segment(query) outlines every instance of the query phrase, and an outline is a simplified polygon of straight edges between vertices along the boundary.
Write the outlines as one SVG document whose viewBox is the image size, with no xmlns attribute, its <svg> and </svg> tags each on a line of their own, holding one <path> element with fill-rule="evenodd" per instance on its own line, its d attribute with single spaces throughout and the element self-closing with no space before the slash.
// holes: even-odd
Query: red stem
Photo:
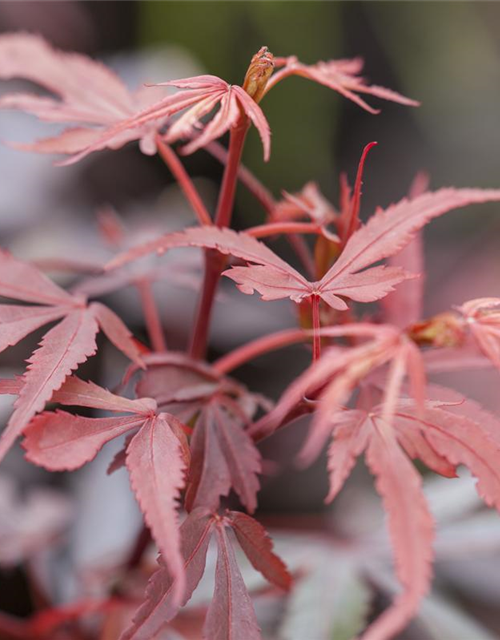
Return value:
<svg viewBox="0 0 500 640">
<path fill-rule="evenodd" d="M 321 327 L 320 314 L 320 297 L 314 294 L 311 301 L 312 305 L 312 313 L 313 335 L 313 362 L 320 358 L 321 352 L 321 340 L 320 331 Z"/>
<path fill-rule="evenodd" d="M 280 234 L 293 234 L 300 233 L 321 234 L 321 228 L 318 224 L 303 222 L 274 222 L 252 227 L 244 230 L 246 233 L 256 238 L 260 238 Z"/>
<path fill-rule="evenodd" d="M 211 314 L 218 283 L 220 279 L 222 270 L 227 259 L 216 251 L 208 250 L 205 253 L 205 274 L 200 302 L 199 301 L 190 350 L 190 355 L 194 358 L 202 359 L 206 353 Z M 247 132 L 249 127 L 249 121 L 246 116 L 242 116 L 238 124 L 231 129 L 228 158 L 225 168 L 215 218 L 215 224 L 219 227 L 226 227 L 230 226 L 233 209 L 239 165 Z"/>
<path fill-rule="evenodd" d="M 234 202 L 239 167 L 246 135 L 249 127 L 249 122 L 247 116 L 241 118 L 240 122 L 231 131 L 227 163 L 225 169 L 219 197 L 215 219 L 215 224 L 220 227 L 226 227 L 230 226 Z"/>
<path fill-rule="evenodd" d="M 154 351 L 163 352 L 167 351 L 167 346 L 163 329 L 158 311 L 151 287 L 151 283 L 147 280 L 140 280 L 136 282 L 136 286 L 140 294 L 144 317 L 151 345 Z"/>
<path fill-rule="evenodd" d="M 238 170 L 238 177 L 242 183 L 249 191 L 261 204 L 268 214 L 272 221 L 276 203 L 270 191 L 244 166 L 240 163 Z M 297 235 L 291 234 L 288 239 L 291 245 L 311 278 L 314 278 L 315 272 L 315 266 L 313 258 L 307 245 L 302 237 Z M 229 153 L 223 146 L 216 142 L 212 142 L 204 148 L 223 164 L 227 165 Z"/>
<path fill-rule="evenodd" d="M 240 163 L 238 170 L 238 177 L 241 182 L 256 199 L 268 213 L 272 212 L 276 203 L 271 193 L 251 172 L 248 168 Z M 219 143 L 214 141 L 208 144 L 204 149 L 218 160 L 222 164 L 226 164 L 228 159 L 228 151 Z"/>
<path fill-rule="evenodd" d="M 226 374 L 253 359 L 268 352 L 282 348 L 292 344 L 302 342 L 310 337 L 307 333 L 299 329 L 291 329 L 282 331 L 256 339 L 234 350 L 215 361 L 212 366 L 219 374 Z"/>
<path fill-rule="evenodd" d="M 191 205 L 195 213 L 198 220 L 201 225 L 212 225 L 212 220 L 196 188 L 177 155 L 168 145 L 164 143 L 159 134 L 156 138 L 157 148 L 162 158 L 169 168 L 182 190 L 188 201 Z"/>
<path fill-rule="evenodd" d="M 195 324 L 189 352 L 191 356 L 196 359 L 201 359 L 205 356 L 207 345 L 210 323 L 211 313 L 218 284 L 221 276 L 221 272 L 228 259 L 215 250 L 207 250 L 205 253 L 205 272 L 202 293 L 198 305 Z"/>
</svg>

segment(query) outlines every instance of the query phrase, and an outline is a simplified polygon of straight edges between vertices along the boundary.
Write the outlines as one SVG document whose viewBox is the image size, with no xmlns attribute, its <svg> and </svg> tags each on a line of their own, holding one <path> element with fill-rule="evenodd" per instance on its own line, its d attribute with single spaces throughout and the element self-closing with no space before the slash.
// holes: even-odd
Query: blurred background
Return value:
<svg viewBox="0 0 500 640">
<path fill-rule="evenodd" d="M 215 74 L 232 83 L 241 83 L 251 56 L 264 44 L 277 56 L 297 55 L 303 63 L 358 56 L 365 58 L 365 75 L 375 84 L 389 87 L 422 102 L 421 108 L 412 109 L 370 98 L 367 102 L 382 109 L 378 116 L 370 115 L 332 91 L 301 78 L 288 78 L 261 103 L 273 132 L 271 161 L 265 165 L 257 134 L 251 131 L 243 162 L 279 197 L 281 191 L 295 192 L 314 179 L 328 198 L 337 203 L 339 172 L 346 171 L 352 183 L 363 145 L 375 139 L 380 144 L 368 157 L 364 180 L 362 217 L 403 197 L 417 171 L 429 173 L 431 187 L 499 187 L 500 2 L 277 2 L 103 1 L 25 2 L 1 0 L 0 5 L 0 33 L 23 30 L 39 33 L 60 49 L 82 52 L 110 64 L 133 89 L 141 84 L 203 73 Z M 52 158 L 22 153 L 0 146 L 0 243 L 22 257 L 38 259 L 64 255 L 106 255 L 97 238 L 96 211 L 103 206 L 113 206 L 133 231 L 146 226 L 159 232 L 190 224 L 191 214 L 167 169 L 157 157 L 145 157 L 134 143 L 116 152 L 101 152 L 70 168 L 54 167 Z M 83 471 L 71 476 L 49 476 L 24 464 L 20 450 L 13 453 L 3 469 L 23 492 L 38 484 L 54 485 L 65 494 L 56 515 L 47 519 L 61 527 L 71 521 L 62 560 L 73 568 L 58 573 L 59 598 L 69 601 L 77 588 L 74 569 L 129 544 L 141 522 L 123 471 L 108 478 L 104 471 L 114 451 L 110 449 Z M 426 234 L 427 283 L 426 314 L 433 314 L 474 297 L 500 296 L 500 211 L 496 205 L 460 210 L 432 223 Z M 264 479 L 261 500 L 262 515 L 295 517 L 344 519 L 350 508 L 346 501 L 325 515 L 323 504 L 327 483 L 324 462 L 299 474 L 291 462 L 305 425 L 297 423 L 283 436 L 265 444 L 263 451 L 281 473 Z M 443 572 L 444 592 L 480 625 L 464 635 L 437 635 L 438 624 L 402 637 L 476 640 L 500 632 L 498 609 L 500 582 L 471 551 L 470 563 L 463 571 Z M 224 287 L 217 305 L 212 334 L 213 357 L 261 334 L 296 324 L 288 304 L 263 302 L 239 294 L 232 286 Z M 198 265 L 195 258 L 188 275 L 159 293 L 169 345 L 183 349 L 196 299 Z M 254 390 L 276 398 L 295 373 L 307 366 L 310 354 L 292 348 L 283 355 L 265 357 L 238 371 L 238 377 Z M 0 589 L 0 609 L 26 615 L 33 607 L 33 598 L 27 593 L 24 564 L 16 559 L 2 577 L 9 589 Z M 216 160 L 202 151 L 182 159 L 210 206 L 214 206 L 222 170 Z M 482 372 L 446 380 L 494 410 L 500 410 L 500 400 L 494 375 Z M 48 127 L 20 113 L 0 113 L 0 140 L 28 141 L 46 134 Z M 235 223 L 240 229 L 264 220 L 264 212 L 241 187 L 237 195 Z M 134 293 L 123 291 L 109 299 L 140 337 L 144 332 Z M 36 335 L 1 357 L 1 377 L 19 372 L 19 362 L 40 337 Z M 105 385 L 117 382 L 123 364 L 113 352 L 108 360 L 88 363 Z M 489 544 L 486 563 L 500 569 L 495 545 Z M 11 400 L 0 397 L 1 418 L 9 416 Z M 354 483 L 371 490 L 362 470 Z M 487 535 L 500 533 L 491 520 Z M 3 527 L 12 536 L 5 516 Z"/>
</svg>

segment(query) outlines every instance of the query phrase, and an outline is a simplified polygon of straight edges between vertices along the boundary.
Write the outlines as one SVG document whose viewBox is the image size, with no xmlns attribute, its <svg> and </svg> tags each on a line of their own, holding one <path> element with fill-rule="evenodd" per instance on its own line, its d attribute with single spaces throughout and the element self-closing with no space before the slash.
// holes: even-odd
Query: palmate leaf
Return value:
<svg viewBox="0 0 500 640">
<path fill-rule="evenodd" d="M 136 431 L 126 444 L 125 463 L 129 471 L 132 487 L 149 526 L 174 580 L 173 599 L 177 604 L 184 594 L 184 571 L 180 554 L 177 515 L 178 498 L 184 485 L 184 474 L 186 467 L 186 444 L 182 441 L 183 425 L 172 415 L 163 413 L 155 414 L 156 402 L 151 399 L 130 400 L 116 396 L 92 383 L 87 383 L 71 377 L 51 399 L 64 403 L 128 413 L 133 415 L 104 418 L 87 418 L 63 412 L 45 412 L 34 419 L 25 431 L 24 445 L 29 460 L 51 470 L 73 470 L 92 460 L 105 443 L 128 432 Z"/>
<path fill-rule="evenodd" d="M 177 613 L 180 607 L 188 602 L 204 574 L 208 545 L 215 529 L 219 551 L 216 572 L 216 582 L 214 598 L 208 612 L 204 629 L 204 637 L 211 640 L 215 638 L 222 640 L 260 638 L 252 604 L 238 567 L 232 546 L 226 531 L 226 527 L 232 528 L 244 552 L 256 570 L 261 572 L 264 577 L 280 589 L 288 589 L 291 584 L 291 577 L 284 563 L 273 553 L 271 541 L 265 529 L 251 517 L 238 512 L 228 511 L 222 518 L 202 507 L 192 510 L 180 527 L 181 548 L 186 578 L 186 590 L 182 602 L 174 602 L 172 596 L 172 577 L 161 556 L 159 560 L 160 567 L 150 579 L 146 592 L 146 602 L 137 610 L 130 627 L 119 640 L 151 640 Z"/>
<path fill-rule="evenodd" d="M 8 450 L 35 414 L 41 411 L 54 392 L 61 386 L 68 375 L 97 351 L 96 337 L 98 330 L 98 325 L 90 309 L 72 311 L 64 320 L 50 330 L 42 340 L 40 348 L 33 353 L 26 372 L 23 377 L 23 386 L 14 406 L 15 410 L 0 438 L 0 459 L 4 457 Z"/>
<path fill-rule="evenodd" d="M 203 409 L 196 425 L 191 444 L 191 463 L 187 496 L 186 500 L 188 508 L 203 506 L 214 510 L 218 507 L 221 496 L 227 496 L 232 487 L 237 493 L 242 503 L 251 514 L 255 511 L 257 504 L 257 494 L 260 484 L 256 474 L 261 473 L 261 457 L 251 438 L 244 429 L 244 423 L 233 413 L 229 412 L 225 406 L 214 402 Z"/>
<path fill-rule="evenodd" d="M 449 188 L 423 194 L 411 200 L 404 199 L 384 210 L 379 210 L 367 223 L 351 235 L 339 258 L 319 282 L 310 282 L 262 243 L 245 233 L 212 227 L 193 228 L 177 233 L 169 234 L 123 253 L 108 264 L 108 268 L 117 267 L 155 251 L 160 253 L 173 248 L 190 246 L 214 249 L 251 263 L 248 267 L 233 267 L 224 274 L 233 279 L 244 293 L 258 291 L 265 300 L 289 298 L 297 303 L 312 296 L 318 296 L 331 307 L 340 310 L 348 309 L 343 297 L 360 302 L 371 302 L 382 298 L 392 291 L 395 285 L 411 276 L 398 266 L 372 266 L 377 262 L 396 254 L 406 246 L 420 229 L 432 219 L 452 210 L 469 204 L 500 200 L 500 190 L 461 189 Z"/>
<path fill-rule="evenodd" d="M 186 578 L 186 588 L 182 599 L 177 604 L 173 597 L 173 581 L 170 571 L 160 555 L 159 560 L 160 568 L 154 573 L 149 582 L 146 591 L 146 599 L 144 603 L 135 614 L 131 626 L 122 636 L 120 640 L 150 640 L 168 622 L 174 618 L 180 607 L 188 602 L 201 579 L 205 570 L 207 552 L 214 525 L 214 518 L 207 510 L 200 508 L 192 511 L 184 521 L 180 528 L 181 550 Z"/>
<path fill-rule="evenodd" d="M 204 640 L 261 640 L 261 636 L 253 607 L 236 560 L 235 554 L 223 525 L 218 523 L 216 529 L 218 548 L 218 555 L 216 569 L 214 595 L 209 607 L 203 631 Z"/>
<path fill-rule="evenodd" d="M 40 412 L 53 395 L 63 384 L 67 376 L 97 351 L 96 336 L 101 327 L 113 344 L 141 367 L 142 365 L 139 350 L 131 334 L 116 314 L 99 303 L 93 303 L 87 306 L 81 297 L 71 295 L 50 280 L 33 265 L 17 259 L 7 252 L 0 251 L 0 295 L 32 303 L 37 303 L 42 306 L 0 305 L 0 350 L 16 344 L 33 331 L 50 322 L 61 319 L 60 323 L 53 327 L 44 335 L 39 348 L 31 356 L 15 406 L 15 410 L 0 438 L 0 460 L 5 455 L 10 447 L 36 413 Z"/>
<path fill-rule="evenodd" d="M 385 420 L 383 406 L 369 407 L 365 410 L 348 410 L 331 416 L 333 437 L 329 452 L 330 491 L 327 500 L 332 501 L 343 486 L 358 456 L 365 452 L 366 463 L 376 478 L 376 487 L 383 499 L 395 555 L 396 573 L 404 589 L 385 613 L 371 625 L 363 636 L 363 640 L 383 640 L 392 637 L 404 627 L 414 615 L 422 598 L 428 590 L 431 577 L 433 522 L 421 490 L 420 476 L 405 454 L 412 458 L 419 458 L 432 470 L 448 477 L 454 477 L 456 465 L 465 464 L 478 480 L 477 491 L 486 503 L 500 510 L 500 474 L 496 462 L 500 453 L 500 422 L 474 402 L 464 399 L 454 392 L 434 386 L 430 390 L 431 395 L 441 395 L 444 401 L 430 400 L 419 410 L 412 400 L 400 400 L 396 407 L 392 425 Z"/>
<path fill-rule="evenodd" d="M 70 378 L 51 399 L 64 403 L 133 414 L 108 418 L 87 418 L 63 412 L 45 412 L 35 418 L 25 431 L 24 446 L 28 460 L 52 470 L 70 470 L 75 469 L 92 460 L 105 443 L 130 431 L 138 431 L 127 441 L 125 463 L 129 471 L 132 488 L 175 582 L 173 594 L 174 602 L 179 602 L 184 592 L 184 571 L 180 554 L 177 515 L 178 498 L 184 485 L 184 474 L 186 467 L 186 443 L 181 441 L 184 426 L 173 416 L 165 413 L 155 414 L 156 402 L 149 398 L 130 400 L 118 396 L 92 383 L 83 382 L 77 378 Z"/>
<path fill-rule="evenodd" d="M 219 505 L 221 496 L 227 496 L 232 488 L 248 511 L 252 512 L 256 509 L 259 484 L 258 475 L 261 471 L 261 457 L 248 431 L 248 426 L 257 408 L 259 400 L 239 383 L 218 373 L 215 369 L 181 354 L 170 352 L 165 354 L 152 354 L 146 356 L 147 369 L 141 373 L 136 389 L 139 396 L 147 395 L 155 398 L 160 409 L 174 415 L 193 428 L 190 444 L 191 458 L 186 491 L 185 506 L 188 511 L 201 506 L 215 511 Z"/>
<path fill-rule="evenodd" d="M 386 100 L 410 106 L 419 106 L 418 102 L 405 97 L 395 91 L 376 85 L 369 85 L 363 77 L 359 75 L 363 69 L 364 61 L 360 58 L 320 61 L 315 64 L 309 65 L 300 62 L 296 56 L 275 58 L 276 67 L 281 67 L 272 77 L 268 85 L 267 91 L 284 78 L 294 74 L 321 84 L 337 92 L 369 112 L 375 114 L 380 112 L 369 105 L 356 93 L 365 93 Z"/>
<path fill-rule="evenodd" d="M 51 92 L 56 97 L 40 96 L 35 94 L 17 93 L 3 95 L 0 99 L 0 108 L 21 110 L 32 114 L 44 121 L 82 125 L 67 129 L 55 136 L 36 141 L 30 144 L 15 144 L 16 148 L 43 153 L 75 154 L 101 141 L 103 137 L 115 124 L 157 102 L 165 94 L 162 88 L 143 87 L 131 93 L 121 80 L 110 68 L 81 54 L 65 52 L 55 49 L 40 36 L 26 33 L 4 34 L 0 37 L 0 79 L 22 78 L 37 84 Z M 156 150 L 154 139 L 157 128 L 163 125 L 163 121 L 124 131 L 106 140 L 99 148 L 107 146 L 117 148 L 132 140 L 139 139 L 144 153 L 153 154 Z"/>
</svg>

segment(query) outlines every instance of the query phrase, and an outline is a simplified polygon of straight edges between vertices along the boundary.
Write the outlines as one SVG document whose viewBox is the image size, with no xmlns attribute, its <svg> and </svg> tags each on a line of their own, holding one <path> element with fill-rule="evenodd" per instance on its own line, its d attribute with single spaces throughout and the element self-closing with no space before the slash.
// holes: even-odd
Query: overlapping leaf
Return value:
<svg viewBox="0 0 500 640">
<path fill-rule="evenodd" d="M 105 443 L 130 431 L 137 431 L 129 441 L 126 450 L 126 465 L 130 475 L 132 487 L 155 539 L 175 580 L 174 600 L 178 601 L 184 596 L 185 576 L 179 549 L 179 538 L 176 512 L 187 466 L 188 452 L 182 425 L 174 416 L 164 413 L 156 413 L 156 402 L 151 399 L 128 400 L 92 384 L 71 377 L 53 399 L 65 404 L 98 408 L 133 415 L 104 418 L 86 418 L 64 412 L 45 412 L 36 417 L 25 431 L 24 447 L 27 459 L 50 470 L 75 469 L 94 458 Z"/>
<path fill-rule="evenodd" d="M 48 323 L 62 318 L 61 322 L 49 330 L 44 336 L 39 347 L 28 361 L 28 367 L 23 377 L 23 384 L 15 404 L 15 409 L 0 439 L 0 458 L 4 456 L 10 447 L 34 415 L 42 410 L 55 391 L 60 388 L 67 376 L 97 351 L 96 336 L 100 328 L 115 346 L 136 363 L 142 365 L 139 351 L 130 333 L 121 320 L 109 309 L 98 303 L 87 305 L 84 298 L 71 295 L 59 287 L 32 265 L 15 258 L 3 250 L 0 254 L 0 295 L 30 303 L 37 303 L 41 306 L 0 305 L 0 348 L 4 349 L 17 343 L 30 333 Z"/>
<path fill-rule="evenodd" d="M 342 487 L 357 459 L 364 451 L 368 466 L 375 476 L 377 489 L 383 498 L 396 559 L 396 572 L 404 589 L 389 609 L 369 627 L 363 637 L 370 640 L 392 637 L 403 628 L 414 615 L 421 599 L 429 588 L 431 574 L 433 527 L 432 520 L 422 493 L 420 476 L 407 457 L 418 458 L 434 471 L 442 475 L 454 477 L 456 465 L 465 464 L 478 479 L 477 491 L 486 503 L 500 510 L 500 475 L 496 462 L 500 453 L 500 423 L 473 401 L 463 399 L 454 392 L 434 387 L 431 394 L 444 396 L 443 401 L 427 401 L 422 411 L 411 400 L 400 400 L 396 408 L 393 423 L 389 424 L 385 419 L 383 406 L 373 406 L 365 410 L 351 410 L 331 415 L 333 439 L 329 452 L 330 491 L 327 500 L 333 500 Z"/>
<path fill-rule="evenodd" d="M 216 533 L 218 552 L 214 598 L 209 608 L 204 628 L 204 637 L 208 640 L 249 639 L 261 640 L 251 601 L 242 578 L 226 528 L 232 528 L 243 550 L 256 570 L 261 572 L 265 578 L 280 589 L 290 589 L 291 577 L 284 564 L 272 549 L 272 543 L 263 527 L 252 518 L 240 513 L 230 511 L 222 518 L 201 507 L 193 510 L 183 523 L 180 529 L 182 556 L 184 560 L 187 587 L 182 603 L 174 603 L 172 596 L 172 581 L 170 573 L 160 556 L 160 567 L 151 578 L 146 591 L 146 600 L 135 615 L 131 626 L 120 640 L 148 640 L 153 637 L 176 615 L 180 605 L 186 604 L 203 576 L 209 542 L 212 534 Z"/>
<path fill-rule="evenodd" d="M 259 488 L 258 474 L 262 471 L 260 455 L 246 428 L 256 410 L 258 399 L 237 383 L 216 373 L 213 369 L 181 354 L 169 353 L 145 357 L 149 367 L 142 375 L 137 385 L 138 394 L 154 397 L 160 408 L 177 416 L 194 427 L 190 443 L 191 457 L 186 496 L 186 506 L 188 511 L 199 506 L 214 510 L 218 507 L 221 496 L 227 496 L 232 488 L 249 512 L 253 512 L 257 504 L 256 494 Z"/>
<path fill-rule="evenodd" d="M 74 154 L 102 140 L 103 136 L 117 123 L 158 101 L 164 92 L 157 88 L 141 88 L 133 93 L 129 92 L 117 75 L 104 65 L 80 54 L 63 52 L 52 48 L 41 36 L 25 33 L 5 34 L 0 37 L 0 79 L 22 78 L 37 84 L 54 94 L 57 98 L 24 93 L 5 94 L 0 99 L 0 109 L 18 109 L 32 114 L 45 121 L 63 123 L 75 123 L 82 125 L 67 129 L 57 136 L 43 139 L 30 144 L 16 144 L 18 148 L 43 153 Z M 162 119 L 151 125 L 142 125 L 107 138 L 100 148 L 107 146 L 117 148 L 132 140 L 140 139 L 142 151 L 149 154 L 155 153 L 156 149 L 154 138 L 157 130 L 165 123 Z"/>
<path fill-rule="evenodd" d="M 348 309 L 343 297 L 360 302 L 371 302 L 382 298 L 393 290 L 394 286 L 408 278 L 409 274 L 399 267 L 391 266 L 372 266 L 378 262 L 396 254 L 406 246 L 420 229 L 432 219 L 452 210 L 469 204 L 500 200 L 500 190 L 442 189 L 436 192 L 426 193 L 411 200 L 404 199 L 384 210 L 379 210 L 367 223 L 351 235 L 338 259 L 320 281 L 310 282 L 262 243 L 243 232 L 239 233 L 227 229 L 207 228 L 192 228 L 179 233 L 169 234 L 126 252 L 110 263 L 109 268 L 119 266 L 155 251 L 160 253 L 173 248 L 189 246 L 214 249 L 251 263 L 246 267 L 233 267 L 224 274 L 233 279 L 244 293 L 258 291 L 264 300 L 289 298 L 296 302 L 315 296 L 319 297 L 328 305 L 339 310 Z"/>
</svg>

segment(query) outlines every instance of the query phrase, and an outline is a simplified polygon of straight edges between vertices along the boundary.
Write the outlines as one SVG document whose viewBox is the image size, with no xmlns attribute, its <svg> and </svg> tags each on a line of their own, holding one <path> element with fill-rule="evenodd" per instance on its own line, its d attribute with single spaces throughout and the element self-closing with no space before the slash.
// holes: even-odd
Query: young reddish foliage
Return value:
<svg viewBox="0 0 500 640">
<path fill-rule="evenodd" d="M 108 471 L 126 467 L 147 528 L 140 535 L 120 576 L 124 589 L 147 548 L 148 527 L 160 551 L 159 568 L 151 575 L 144 600 L 128 627 L 103 626 L 99 636 L 127 640 L 154 640 L 189 601 L 203 576 L 211 541 L 217 545 L 214 592 L 200 633 L 207 640 L 259 640 L 262 633 L 232 545 L 234 536 L 247 558 L 283 598 L 295 586 L 261 523 L 242 512 L 223 510 L 223 501 L 236 499 L 252 515 L 256 510 L 262 462 L 256 443 L 305 413 L 313 413 L 310 430 L 299 456 L 301 464 L 311 463 L 331 436 L 328 454 L 330 489 L 326 501 L 332 501 L 345 484 L 357 460 L 363 454 L 387 514 L 400 590 L 391 605 L 363 631 L 363 640 L 390 640 L 408 624 L 431 585 L 434 527 L 414 459 L 446 478 L 455 479 L 457 466 L 466 465 L 477 480 L 477 492 L 487 504 L 500 510 L 500 423 L 475 402 L 446 389 L 427 384 L 427 373 L 493 364 L 500 369 L 500 300 L 488 298 L 465 302 L 458 310 L 423 319 L 423 258 L 421 229 L 431 220 L 451 210 L 473 204 L 500 201 L 500 190 L 444 188 L 430 193 L 422 176 L 415 181 L 408 197 L 360 222 L 361 187 L 365 159 L 374 142 L 364 148 L 352 192 L 342 176 L 338 210 L 323 197 L 314 182 L 279 202 L 241 163 L 247 131 L 252 123 L 260 133 L 266 161 L 270 153 L 270 128 L 260 102 L 284 78 L 297 74 L 331 88 L 371 113 L 377 112 L 357 94 L 367 94 L 409 106 L 418 104 L 388 89 L 368 84 L 360 77 L 361 59 L 302 64 L 296 57 L 276 58 L 263 46 L 252 58 L 241 87 L 209 74 L 171 81 L 130 94 L 113 72 L 83 56 L 58 52 L 36 35 L 0 35 L 0 79 L 27 79 L 51 91 L 52 97 L 10 93 L 0 98 L 0 108 L 18 108 L 47 121 L 78 124 L 59 135 L 18 148 L 71 155 L 66 165 L 104 147 L 116 149 L 137 138 L 144 153 L 159 151 L 195 212 L 200 224 L 132 247 L 115 215 L 101 216 L 101 232 L 116 253 L 103 274 L 100 261 L 54 258 L 51 265 L 80 277 L 70 293 L 49 280 L 39 268 L 0 251 L 0 295 L 24 304 L 0 304 L 0 352 L 52 322 L 22 376 L 0 381 L 0 393 L 17 395 L 15 409 L 0 440 L 0 458 L 22 432 L 27 460 L 51 470 L 73 470 L 92 460 L 109 440 L 126 436 Z M 221 357 L 214 365 L 206 362 L 212 308 L 222 271 L 247 295 L 257 291 L 264 300 L 288 299 L 300 305 L 300 328 L 266 335 Z M 188 354 L 168 352 L 151 283 L 164 274 L 158 266 L 117 269 L 149 254 L 179 247 L 197 247 L 205 250 L 205 273 Z M 274 408 L 226 373 L 274 349 L 309 340 L 313 334 L 312 365 L 291 382 Z M 122 390 L 134 379 L 133 400 L 71 374 L 97 350 L 96 335 L 100 329 L 133 363 L 123 374 Z M 182 140 L 181 154 L 204 148 L 225 164 L 214 220 L 171 145 Z M 0 633 L 7 628 L 21 638 L 44 638 L 92 611 L 108 612 L 117 605 L 110 589 L 107 598 L 95 604 L 77 603 L 67 611 L 55 607 L 26 624 L 0 620 Z M 88 302 L 87 296 L 101 296 L 131 283 L 139 289 L 153 354 L 134 339 L 120 318 L 101 302 Z M 268 222 L 240 232 L 230 229 L 238 177 L 264 206 Z M 270 249 L 262 239 L 285 234 L 308 272 L 306 277 Z M 47 402 L 112 413 L 89 417 L 63 411 L 43 411 Z M 381 301 L 379 316 L 353 305 Z M 215 141 L 229 131 L 228 151 Z M 305 242 L 306 233 L 314 240 L 314 252 Z M 167 96 L 164 87 L 175 87 L 179 91 Z M 117 606 L 125 609 L 127 598 L 122 596 Z M 354 408 L 348 405 L 358 393 Z"/>
</svg>

